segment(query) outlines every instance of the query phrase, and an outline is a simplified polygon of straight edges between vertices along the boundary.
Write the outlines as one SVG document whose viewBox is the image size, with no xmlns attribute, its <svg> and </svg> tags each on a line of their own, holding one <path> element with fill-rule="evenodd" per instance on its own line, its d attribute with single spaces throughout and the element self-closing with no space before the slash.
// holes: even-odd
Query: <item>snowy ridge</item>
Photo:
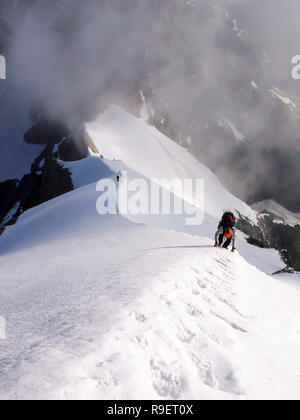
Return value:
<svg viewBox="0 0 300 420">
<path fill-rule="evenodd" d="M 278 222 L 285 223 L 292 226 L 300 225 L 300 219 L 299 215 L 296 214 L 291 212 L 285 208 L 275 201 L 273 200 L 266 200 L 259 202 L 252 205 L 252 208 L 257 211 L 261 213 L 265 212 L 270 213 L 276 217 Z"/>
<path fill-rule="evenodd" d="M 270 286 L 268 278 L 246 264 L 236 256 L 220 255 L 203 247 L 201 258 L 196 250 L 162 274 L 143 296 L 136 302 L 132 311 L 127 314 L 126 321 L 121 322 L 117 331 L 109 332 L 106 337 L 110 347 L 104 350 L 105 361 L 99 370 L 99 378 L 107 378 L 107 384 L 117 380 L 120 385 L 114 391 L 104 385 L 104 395 L 109 399 L 113 391 L 116 398 L 156 398 L 179 399 L 186 398 L 201 399 L 286 398 L 299 397 L 294 390 L 295 381 L 299 381 L 295 374 L 291 380 L 292 386 L 286 390 L 282 385 L 282 378 L 289 378 L 291 365 L 286 364 L 282 367 L 280 363 L 275 367 L 273 358 L 264 366 L 262 354 L 268 359 L 268 355 L 272 348 L 276 348 L 276 354 L 288 352 L 293 339 L 289 331 L 284 340 L 273 337 L 269 331 L 276 327 L 277 319 L 272 326 L 262 298 L 257 292 L 262 285 Z M 271 290 L 274 310 L 279 302 L 281 285 L 276 285 L 277 291 Z M 248 294 L 247 290 L 254 287 L 251 277 L 262 283 L 252 295 Z M 262 317 L 264 313 L 268 319 L 265 324 L 254 320 L 259 312 Z M 263 335 L 270 340 L 271 346 L 264 348 L 261 341 Z M 122 349 L 124 342 L 128 342 L 128 349 L 124 360 Z M 132 378 L 139 389 L 138 393 L 130 387 Z M 111 351 L 118 349 L 115 358 L 111 361 Z M 286 318 L 283 323 L 288 327 L 290 319 Z M 273 387 L 273 379 L 278 384 Z M 264 376 L 268 370 L 270 376 Z M 131 366 L 135 366 L 133 374 Z M 170 285 L 170 277 L 173 281 Z"/>
<path fill-rule="evenodd" d="M 297 110 L 297 106 L 294 101 L 283 92 L 283 91 L 276 87 L 273 87 L 273 89 L 270 89 L 270 91 L 273 97 L 278 99 L 283 103 L 289 107 L 291 111 L 293 111 Z"/>
<path fill-rule="evenodd" d="M 300 378 L 296 366 L 300 366 L 299 341 L 299 318 L 300 292 L 298 275 L 272 277 L 268 276 L 284 266 L 276 251 L 249 246 L 242 233 L 238 234 L 237 253 L 213 248 L 213 238 L 223 205 L 233 207 L 252 218 L 256 213 L 229 193 L 209 170 L 192 158 L 189 153 L 137 118 L 131 116 L 118 108 L 112 108 L 87 127 L 87 131 L 99 150 L 99 155 L 91 156 L 82 161 L 65 164 L 70 170 L 77 189 L 24 213 L 14 226 L 8 227 L 0 239 L 0 314 L 6 321 L 6 340 L 0 340 L 0 399 L 221 399 L 299 399 Z M 138 216 L 127 219 L 120 216 L 99 216 L 96 210 L 97 198 L 96 183 L 100 177 L 114 178 L 120 169 L 126 169 L 129 177 L 202 177 L 207 184 L 204 223 L 200 226 L 186 226 L 183 216 Z"/>
<path fill-rule="evenodd" d="M 132 223 L 118 216 L 100 218 L 95 211 L 96 190 L 91 184 L 25 213 L 14 227 L 9 228 L 0 239 L 1 313 L 7 320 L 7 340 L 0 342 L 0 398 L 131 398 L 218 398 L 222 399 L 295 397 L 300 384 L 294 366 L 299 365 L 299 353 L 294 342 L 298 339 L 296 327 L 291 321 L 296 319 L 300 302 L 299 285 L 272 279 L 248 263 L 238 255 L 212 248 L 213 240 Z M 243 242 L 238 245 L 256 261 L 260 258 L 262 251 Z M 270 261 L 278 262 L 269 249 L 263 260 L 267 271 L 271 270 Z M 282 354 L 290 356 L 282 363 Z"/>
<path fill-rule="evenodd" d="M 171 180 L 175 178 L 182 180 L 186 178 L 195 179 L 203 179 L 205 183 L 205 213 L 215 218 L 219 219 L 223 212 L 228 209 L 237 210 L 255 223 L 257 214 L 248 206 L 229 192 L 211 171 L 192 156 L 187 150 L 181 147 L 144 121 L 131 115 L 117 106 L 111 106 L 104 114 L 100 114 L 96 120 L 86 125 L 86 131 L 98 149 L 100 154 L 106 159 L 120 161 L 128 167 L 149 179 L 166 179 Z M 195 197 L 190 197 L 192 203 L 195 202 Z"/>
</svg>

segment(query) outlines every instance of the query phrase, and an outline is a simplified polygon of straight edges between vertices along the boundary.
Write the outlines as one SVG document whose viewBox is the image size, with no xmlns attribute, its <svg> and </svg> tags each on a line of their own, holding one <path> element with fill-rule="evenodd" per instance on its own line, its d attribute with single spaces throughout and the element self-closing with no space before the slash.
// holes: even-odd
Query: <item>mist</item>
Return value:
<svg viewBox="0 0 300 420">
<path fill-rule="evenodd" d="M 294 97 L 300 97 L 300 83 L 291 79 L 292 55 L 300 54 L 299 21 L 300 4 L 295 0 L 289 0 L 283 4 L 280 0 L 215 0 L 220 7 L 230 11 L 231 18 L 236 18 L 244 37 L 241 41 L 221 12 L 216 13 L 206 0 L 194 0 L 195 6 L 185 13 L 185 1 L 173 0 L 69 0 L 14 2 L 1 0 L 1 12 L 7 34 L 4 50 L 7 61 L 8 84 L 13 87 L 13 94 L 2 95 L 2 106 L 12 111 L 5 117 L 6 131 L 2 129 L 0 143 L 8 140 L 16 123 L 12 103 L 26 104 L 26 109 L 34 105 L 49 118 L 61 120 L 71 128 L 83 121 L 90 120 L 106 105 L 113 102 L 121 104 L 131 112 L 137 111 L 139 91 L 143 91 L 156 113 L 152 123 L 178 141 L 192 137 L 191 151 L 213 169 L 227 186 L 242 199 L 250 201 L 273 197 L 292 210 L 300 211 L 299 183 L 300 179 L 298 159 L 299 147 L 298 123 L 279 109 L 278 114 L 272 108 L 272 98 L 267 91 L 275 84 Z M 233 121 L 249 140 L 245 147 L 224 139 L 214 126 L 221 115 Z M 253 79 L 263 93 L 255 106 L 249 107 L 247 101 Z M 282 181 L 278 183 L 278 170 L 282 171 Z M 283 113 L 282 124 L 274 123 Z M 162 118 L 168 123 L 160 127 Z M 292 175 L 287 177 L 289 167 Z"/>
<path fill-rule="evenodd" d="M 289 76 L 291 65 L 291 58 L 300 53 L 300 22 L 299 18 L 300 8 L 300 3 L 296 0 L 290 0 L 283 2 L 280 0 L 246 0 L 234 1 L 226 0 L 222 3 L 230 3 L 231 12 L 251 30 L 255 31 L 259 34 L 262 45 L 268 52 L 272 59 L 272 76 L 276 78 L 280 82 L 286 85 L 291 82 Z M 293 88 L 300 92 L 300 87 L 294 84 Z"/>
<path fill-rule="evenodd" d="M 129 2 L 122 1 L 122 7 L 116 7 L 114 2 L 103 0 L 99 2 L 90 0 L 85 2 L 73 0 L 68 2 L 40 2 L 13 21 L 13 34 L 10 40 L 11 46 L 9 50 L 8 59 L 10 63 L 10 76 L 19 88 L 20 94 L 45 107 L 47 114 L 54 117 L 58 116 L 65 120 L 78 115 L 81 119 L 84 113 L 88 114 L 84 108 L 95 101 L 96 97 L 123 83 L 130 83 L 139 71 L 140 62 L 138 58 L 139 53 L 144 49 L 145 37 L 140 35 L 146 30 L 147 18 L 142 21 L 143 11 L 143 2 L 139 2 L 139 8 L 130 9 Z"/>
<path fill-rule="evenodd" d="M 265 136 L 265 127 L 262 132 L 256 120 L 249 122 L 253 129 L 258 128 L 258 133 L 248 161 L 246 162 L 247 174 L 246 181 L 242 177 L 243 182 L 236 183 L 234 175 L 223 168 L 227 177 L 232 179 L 229 183 L 235 186 L 235 191 L 243 198 L 251 202 L 268 198 L 274 198 L 279 202 L 294 211 L 300 212 L 300 194 L 299 190 L 300 176 L 300 133 L 299 129 L 300 83 L 291 77 L 292 63 L 292 57 L 300 54 L 300 3 L 296 0 L 289 0 L 285 2 L 278 0 L 217 0 L 222 4 L 228 6 L 230 12 L 249 33 L 256 34 L 256 47 L 266 52 L 266 58 L 262 64 L 261 78 L 265 87 L 271 88 L 275 85 L 283 90 L 294 102 L 297 106 L 291 123 L 291 114 L 284 119 L 284 112 L 280 111 L 275 117 L 278 122 L 271 130 L 269 134 Z M 263 104 L 260 113 L 266 118 L 266 108 Z"/>
</svg>

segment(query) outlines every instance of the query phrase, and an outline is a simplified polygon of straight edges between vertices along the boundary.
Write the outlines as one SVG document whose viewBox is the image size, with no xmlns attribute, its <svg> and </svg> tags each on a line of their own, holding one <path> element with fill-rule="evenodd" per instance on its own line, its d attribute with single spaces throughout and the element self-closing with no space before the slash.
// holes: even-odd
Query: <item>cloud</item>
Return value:
<svg viewBox="0 0 300 420">
<path fill-rule="evenodd" d="M 130 109 L 141 87 L 154 106 L 158 120 L 164 115 L 168 123 L 167 133 L 177 139 L 192 136 L 194 153 L 212 167 L 236 193 L 244 199 L 255 196 L 258 191 L 263 191 L 266 177 L 272 180 L 278 166 L 286 173 L 286 152 L 296 156 L 299 144 L 295 138 L 296 126 L 289 121 L 289 116 L 272 107 L 273 99 L 268 90 L 276 82 L 291 95 L 300 97 L 300 84 L 291 79 L 291 57 L 300 52 L 298 44 L 300 3 L 295 0 L 289 0 L 283 4 L 281 0 L 214 0 L 237 20 L 239 30 L 245 30 L 240 38 L 233 29 L 233 20 L 225 20 L 223 12 L 216 12 L 209 1 L 197 0 L 190 1 L 190 12 L 185 13 L 186 2 L 177 0 L 32 0 L 18 3 L 13 10 L 7 5 L 5 17 L 10 33 L 7 54 L 9 77 L 18 102 L 39 104 L 51 118 L 60 118 L 71 126 L 90 118 L 108 102 L 125 102 Z M 253 142 L 243 150 L 225 136 L 214 126 L 221 114 L 231 121 Z M 299 167 L 291 160 L 294 182 L 281 194 L 284 204 L 300 209 L 299 184 Z M 253 79 L 264 93 L 257 98 L 255 106 L 247 106 L 249 95 L 255 95 L 250 85 Z M 14 115 L 10 114 L 7 120 L 14 126 Z M 273 189 L 268 186 L 265 190 L 269 193 Z M 269 153 L 275 148 L 279 153 Z M 268 52 L 267 60 L 263 50 Z"/>
<path fill-rule="evenodd" d="M 35 3 L 24 12 L 10 17 L 10 27 L 12 31 L 8 56 L 10 67 L 10 77 L 23 96 L 43 105 L 49 115 L 58 116 L 64 119 L 78 116 L 82 117 L 83 110 L 96 100 L 96 94 L 99 98 L 109 90 L 115 90 L 124 83 L 134 83 L 142 64 L 139 58 L 145 48 L 148 19 L 144 11 L 144 0 L 138 2 L 125 0 L 115 2 L 106 0 L 97 1 L 91 0 L 84 1 L 66 0 L 59 2 L 40 1 Z"/>
</svg>

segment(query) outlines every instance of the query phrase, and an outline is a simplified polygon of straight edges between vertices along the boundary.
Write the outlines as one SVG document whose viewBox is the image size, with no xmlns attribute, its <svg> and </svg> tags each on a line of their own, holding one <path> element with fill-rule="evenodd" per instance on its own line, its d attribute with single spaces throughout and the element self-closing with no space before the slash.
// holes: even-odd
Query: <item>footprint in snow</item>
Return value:
<svg viewBox="0 0 300 420">
<path fill-rule="evenodd" d="M 178 335 L 179 340 L 184 343 L 190 344 L 196 336 L 196 335 L 189 330 L 185 327 L 183 325 L 179 327 L 177 337 Z"/>
<path fill-rule="evenodd" d="M 153 386 L 159 396 L 165 398 L 165 399 L 170 398 L 174 400 L 177 400 L 181 398 L 184 387 L 184 378 L 180 377 L 176 370 L 176 366 L 169 367 L 166 363 L 152 359 L 150 362 L 151 374 L 152 374 Z"/>
<path fill-rule="evenodd" d="M 237 396 L 245 395 L 245 391 L 241 387 L 239 380 L 237 376 L 237 373 L 230 363 L 224 359 L 225 360 L 219 360 L 215 365 L 215 375 L 218 385 L 218 389 L 229 394 L 239 395 Z"/>
<path fill-rule="evenodd" d="M 207 287 L 206 283 L 200 278 L 197 278 L 197 282 L 199 287 L 202 289 L 206 289 Z"/>
<path fill-rule="evenodd" d="M 198 354 L 192 353 L 191 358 L 195 365 L 198 371 L 198 374 L 204 384 L 212 388 L 218 389 L 229 394 L 240 395 L 244 395 L 244 392 L 240 386 L 236 373 L 232 366 L 225 359 L 213 360 L 207 361 L 203 354 L 199 353 Z"/>
<path fill-rule="evenodd" d="M 219 319 L 223 321 L 233 329 L 246 334 L 249 332 L 242 327 L 238 325 L 234 322 L 227 319 L 221 315 L 218 314 L 212 311 L 211 310 L 211 314 L 218 318 Z"/>
<path fill-rule="evenodd" d="M 145 323 L 148 319 L 145 315 L 141 313 L 134 312 L 130 315 L 133 316 L 134 316 L 135 320 L 140 323 Z"/>
<path fill-rule="evenodd" d="M 210 362 L 207 361 L 201 353 L 195 354 L 197 353 L 191 353 L 191 358 L 197 369 L 198 373 L 198 375 L 204 384 L 214 389 L 217 385 L 217 383 L 215 379 L 213 374 L 213 370 Z"/>
<path fill-rule="evenodd" d="M 203 316 L 202 312 L 200 312 L 197 308 L 190 304 L 188 304 L 186 309 L 188 314 L 193 317 Z"/>
</svg>

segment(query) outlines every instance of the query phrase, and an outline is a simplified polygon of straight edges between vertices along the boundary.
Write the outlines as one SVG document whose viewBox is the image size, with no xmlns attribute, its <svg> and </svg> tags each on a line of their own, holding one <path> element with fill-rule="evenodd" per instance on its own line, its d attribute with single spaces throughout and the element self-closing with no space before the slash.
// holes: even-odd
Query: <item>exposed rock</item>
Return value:
<svg viewBox="0 0 300 420">
<path fill-rule="evenodd" d="M 58 150 L 58 155 L 59 159 L 67 162 L 70 161 L 77 161 L 86 158 L 88 154 L 88 147 L 90 147 L 86 142 L 82 130 L 76 138 L 72 137 L 66 139 L 59 145 Z"/>
<path fill-rule="evenodd" d="M 24 140 L 29 144 L 33 144 L 44 145 L 49 144 L 53 145 L 58 143 L 69 134 L 66 128 L 60 122 L 54 121 L 50 121 L 44 118 L 42 118 L 36 123 L 32 126 L 24 136 Z"/>
<path fill-rule="evenodd" d="M 256 246 L 267 248 L 274 248 L 279 251 L 286 265 L 294 268 L 295 270 L 300 271 L 300 225 L 295 226 L 291 226 L 284 223 L 277 223 L 274 215 L 262 213 L 258 218 L 258 225 L 254 225 L 247 219 L 241 215 L 239 215 L 239 219 L 237 223 L 237 228 L 249 236 L 248 242 Z"/>
<path fill-rule="evenodd" d="M 0 228 L 2 222 L 10 211 L 18 201 L 18 184 L 17 180 L 9 180 L 0 184 L 0 198 L 1 196 L 0 205 Z"/>
<path fill-rule="evenodd" d="M 291 105 L 292 101 L 289 96 L 274 86 L 275 82 L 270 79 L 270 74 L 265 69 L 266 61 L 272 61 L 272 57 L 267 57 L 262 42 L 257 40 L 255 33 L 248 33 L 243 27 L 236 29 L 240 23 L 209 1 L 189 2 L 166 0 L 157 24 L 156 38 L 148 55 L 148 79 L 143 89 L 146 102 L 154 112 L 150 122 L 169 137 L 187 148 L 213 171 L 232 192 L 244 201 L 253 202 L 272 197 L 286 207 L 299 212 L 300 198 L 299 193 L 292 194 L 300 180 L 299 162 L 300 156 L 299 131 L 300 133 L 299 104 Z M 161 56 L 161 51 L 168 51 L 168 57 Z M 229 124 L 220 123 L 225 116 Z M 193 36 L 193 26 L 198 36 Z M 236 136 L 240 132 L 243 136 Z"/>
<path fill-rule="evenodd" d="M 45 148 L 31 166 L 31 170 L 29 174 L 25 174 L 21 180 L 10 180 L 0 184 L 0 197 L 5 198 L 0 201 L 0 228 L 2 232 L 5 226 L 11 224 L 15 223 L 19 216 L 25 211 L 40 204 L 73 190 L 73 183 L 68 169 L 63 168 L 58 160 L 70 161 L 82 159 L 88 155 L 88 147 L 86 143 L 83 134 L 79 134 L 76 138 L 71 136 L 66 128 L 60 123 L 49 121 L 43 118 L 34 124 L 24 136 L 25 140 L 30 144 L 44 144 Z"/>
<path fill-rule="evenodd" d="M 294 269 L 290 267 L 287 267 L 281 270 L 279 270 L 273 273 L 273 275 L 284 274 L 294 274 L 295 272 L 295 270 Z"/>
</svg>

